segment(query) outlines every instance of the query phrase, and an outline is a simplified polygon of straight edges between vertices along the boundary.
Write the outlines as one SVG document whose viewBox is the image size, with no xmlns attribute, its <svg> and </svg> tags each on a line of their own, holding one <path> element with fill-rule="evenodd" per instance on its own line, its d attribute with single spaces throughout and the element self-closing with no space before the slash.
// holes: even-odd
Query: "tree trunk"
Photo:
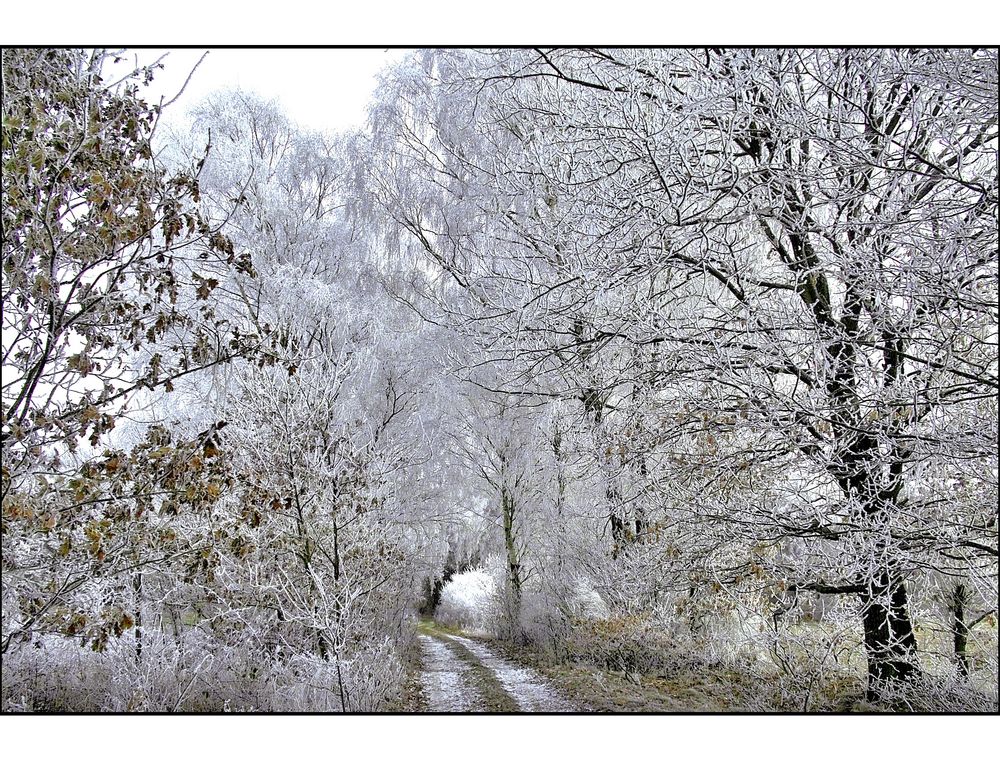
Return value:
<svg viewBox="0 0 1000 761">
<path fill-rule="evenodd" d="M 891 696 L 906 681 L 917 675 L 916 640 L 909 614 L 906 588 L 902 580 L 892 579 L 889 572 L 884 569 L 861 596 L 863 611 L 864 640 L 868 666 L 868 686 L 866 697 L 869 701 L 878 701 Z"/>
<path fill-rule="evenodd" d="M 521 587 L 522 583 L 520 558 L 517 549 L 514 528 L 515 511 L 516 507 L 514 498 L 506 488 L 501 488 L 501 503 L 508 570 L 510 617 L 510 623 L 512 638 L 517 641 L 521 640 L 520 617 Z"/>
<path fill-rule="evenodd" d="M 615 506 L 612 502 L 612 511 L 609 517 L 609 521 L 611 530 L 612 544 L 611 555 L 612 559 L 617 559 L 629 540 L 627 525 L 625 519 L 618 515 L 615 511 Z M 608 492 L 608 499 L 610 503 L 614 498 L 614 492 L 609 487 Z"/>
<path fill-rule="evenodd" d="M 954 650 L 959 674 L 962 679 L 967 680 L 969 675 L 969 666 L 967 652 L 967 645 L 969 629 L 965 617 L 965 611 L 967 599 L 967 590 L 964 584 L 957 584 L 954 590 L 951 607 L 953 618 L 952 626 L 954 639 Z"/>
<path fill-rule="evenodd" d="M 867 701 L 891 700 L 905 683 L 917 675 L 916 640 L 909 612 L 908 597 L 904 582 L 890 560 L 871 572 L 871 577 L 864 582 L 860 595 L 868 670 Z M 888 483 L 879 488 L 873 473 L 877 472 L 879 452 L 876 438 L 868 431 L 862 429 L 856 418 L 857 410 L 851 410 L 843 418 L 857 430 L 841 432 L 840 437 L 845 445 L 839 469 L 839 482 L 846 496 L 856 498 L 859 504 L 858 521 L 867 527 L 875 540 L 871 558 L 894 557 L 895 549 L 886 546 L 882 537 L 889 532 L 888 524 L 891 514 L 896 508 L 895 501 L 902 487 L 902 461 L 891 463 Z M 851 347 L 843 351 L 852 355 L 855 349 Z"/>
</svg>

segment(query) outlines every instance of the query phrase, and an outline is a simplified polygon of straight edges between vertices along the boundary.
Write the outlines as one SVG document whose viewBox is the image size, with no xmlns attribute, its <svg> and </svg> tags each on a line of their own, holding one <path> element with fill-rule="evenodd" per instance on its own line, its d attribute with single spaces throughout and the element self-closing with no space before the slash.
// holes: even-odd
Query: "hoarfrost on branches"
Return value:
<svg viewBox="0 0 1000 761">
<path fill-rule="evenodd" d="M 138 90 L 157 70 L 141 69 L 112 86 L 100 79 L 105 52 L 4 50 L 3 191 L 3 699 L 9 708 L 73 710 L 382 710 L 404 698 L 406 675 L 424 657 L 434 705 L 481 709 L 481 701 L 437 694 L 478 672 L 458 669 L 418 627 L 418 615 L 494 636 L 559 661 L 626 675 L 729 672 L 756 688 L 731 691 L 741 710 L 833 710 L 861 697 L 878 706 L 941 710 L 995 710 L 997 690 L 997 51 L 989 49 L 550 49 L 422 50 L 381 75 L 366 131 L 328 136 L 298 126 L 275 104 L 243 91 L 216 93 L 168 128 Z M 473 641 L 465 650 L 488 669 L 504 660 Z"/>
</svg>

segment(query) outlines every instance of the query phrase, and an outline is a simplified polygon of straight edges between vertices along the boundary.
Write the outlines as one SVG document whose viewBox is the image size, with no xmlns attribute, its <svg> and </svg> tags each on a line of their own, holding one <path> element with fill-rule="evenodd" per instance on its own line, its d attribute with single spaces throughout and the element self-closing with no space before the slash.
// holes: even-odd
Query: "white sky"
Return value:
<svg viewBox="0 0 1000 761">
<path fill-rule="evenodd" d="M 202 48 L 180 49 L 150 49 L 128 50 L 128 61 L 138 57 L 140 63 L 150 63 L 165 53 L 164 69 L 158 71 L 153 82 L 142 94 L 149 102 L 156 103 L 162 94 L 168 101 L 180 90 L 187 76 L 207 49 L 208 55 L 194 73 L 182 96 L 164 113 L 177 117 L 214 90 L 237 87 L 256 92 L 267 99 L 277 98 L 288 117 L 302 126 L 323 130 L 341 130 L 362 127 L 367 117 L 367 105 L 377 82 L 377 74 L 386 66 L 406 56 L 412 49 L 367 48 L 363 49 L 284 49 L 266 48 L 252 49 Z"/>
</svg>

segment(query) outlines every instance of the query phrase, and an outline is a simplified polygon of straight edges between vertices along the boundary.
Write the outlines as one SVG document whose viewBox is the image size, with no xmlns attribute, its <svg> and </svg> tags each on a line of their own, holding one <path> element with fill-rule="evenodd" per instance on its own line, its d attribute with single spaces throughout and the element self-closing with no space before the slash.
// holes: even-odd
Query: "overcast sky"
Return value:
<svg viewBox="0 0 1000 761">
<path fill-rule="evenodd" d="M 255 91 L 268 99 L 277 98 L 289 118 L 303 126 L 326 130 L 343 130 L 362 126 L 367 116 L 367 105 L 377 82 L 377 75 L 383 67 L 404 57 L 410 51 L 402 49 L 208 49 L 208 55 L 194 73 L 182 96 L 167 112 L 181 113 L 215 90 L 234 87 Z M 142 49 L 129 51 L 129 61 L 138 56 L 141 63 L 150 63 L 166 52 L 165 65 L 144 94 L 149 102 L 157 102 L 161 95 L 171 99 L 181 88 L 185 79 L 206 49 Z"/>
</svg>

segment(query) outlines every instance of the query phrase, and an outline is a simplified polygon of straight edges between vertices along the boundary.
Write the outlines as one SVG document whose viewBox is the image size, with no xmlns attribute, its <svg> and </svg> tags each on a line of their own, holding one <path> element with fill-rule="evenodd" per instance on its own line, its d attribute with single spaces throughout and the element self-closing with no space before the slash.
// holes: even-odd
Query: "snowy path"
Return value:
<svg viewBox="0 0 1000 761">
<path fill-rule="evenodd" d="M 421 681 L 430 712 L 480 712 L 485 710 L 478 692 L 472 687 L 468 665 L 458 658 L 446 644 L 435 638 L 423 634 L 418 635 L 421 647 L 424 670 L 421 676 Z"/>
<path fill-rule="evenodd" d="M 559 695 L 552 686 L 545 681 L 543 677 L 532 669 L 516 665 L 492 652 L 484 643 L 471 640 L 463 637 L 455 636 L 454 640 L 469 651 L 485 666 L 493 672 L 509 695 L 514 698 L 522 712 L 570 712 L 575 709 L 570 703 Z"/>
<path fill-rule="evenodd" d="M 487 710 L 482 688 L 476 681 L 480 678 L 469 664 L 473 662 L 490 672 L 521 712 L 571 712 L 576 708 L 558 693 L 541 675 L 531 669 L 519 666 L 497 655 L 486 644 L 463 637 L 444 635 L 437 637 L 420 634 L 419 639 L 422 651 L 424 670 L 420 678 L 430 712 L 483 712 Z"/>
</svg>

